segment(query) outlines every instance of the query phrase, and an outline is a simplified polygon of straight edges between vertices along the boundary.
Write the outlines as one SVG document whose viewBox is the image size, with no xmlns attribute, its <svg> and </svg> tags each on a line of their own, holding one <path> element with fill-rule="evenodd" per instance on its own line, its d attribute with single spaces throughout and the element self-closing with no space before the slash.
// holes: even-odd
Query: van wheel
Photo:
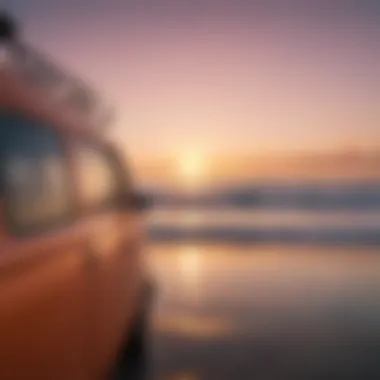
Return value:
<svg viewBox="0 0 380 380">
<path fill-rule="evenodd" d="M 142 380 L 146 378 L 148 361 L 148 334 L 149 330 L 148 313 L 144 311 L 137 319 L 132 330 L 131 334 L 128 338 L 127 341 L 121 351 L 116 368 L 116 376 L 111 377 L 115 380 L 128 379 Z"/>
<path fill-rule="evenodd" d="M 124 354 L 126 360 L 135 363 L 145 363 L 145 359 L 147 358 L 148 322 L 148 316 L 144 314 L 139 317 L 135 324 Z"/>
</svg>

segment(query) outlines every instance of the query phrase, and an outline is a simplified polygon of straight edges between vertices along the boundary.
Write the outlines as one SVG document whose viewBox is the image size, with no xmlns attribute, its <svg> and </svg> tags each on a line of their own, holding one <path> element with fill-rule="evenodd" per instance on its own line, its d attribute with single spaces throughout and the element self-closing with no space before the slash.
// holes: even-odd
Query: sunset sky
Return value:
<svg viewBox="0 0 380 380">
<path fill-rule="evenodd" d="M 284 152 L 320 152 L 353 149 L 366 151 L 380 148 L 380 6 L 377 1 L 325 0 L 308 1 L 200 0 L 143 0 L 139 1 L 117 0 L 15 0 L 8 6 L 23 22 L 27 39 L 47 52 L 68 68 L 91 81 L 114 103 L 118 110 L 118 121 L 112 134 L 122 138 L 130 154 L 139 162 L 169 156 L 179 160 L 179 171 L 186 177 L 205 175 L 206 162 L 212 157 L 241 157 L 266 154 L 278 155 Z"/>
</svg>

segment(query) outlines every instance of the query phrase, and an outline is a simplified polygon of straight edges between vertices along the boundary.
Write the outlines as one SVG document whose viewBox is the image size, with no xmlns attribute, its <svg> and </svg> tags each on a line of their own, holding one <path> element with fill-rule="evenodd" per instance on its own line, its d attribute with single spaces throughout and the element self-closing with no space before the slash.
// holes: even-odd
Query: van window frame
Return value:
<svg viewBox="0 0 380 380">
<path fill-rule="evenodd" d="M 73 162 L 75 169 L 75 181 L 78 203 L 81 210 L 81 216 L 85 216 L 101 214 L 107 212 L 121 210 L 123 197 L 128 191 L 132 193 L 132 187 L 130 183 L 127 169 L 125 168 L 117 154 L 111 146 L 95 139 L 83 137 L 84 136 L 76 137 L 71 140 L 71 147 L 73 158 Z M 83 184 L 81 183 L 82 169 L 81 170 L 80 155 L 81 149 L 88 149 L 92 150 L 98 155 L 105 159 L 108 167 L 111 171 L 116 183 L 116 189 L 113 200 L 110 200 L 108 204 L 91 205 L 87 205 L 84 196 Z"/>
</svg>

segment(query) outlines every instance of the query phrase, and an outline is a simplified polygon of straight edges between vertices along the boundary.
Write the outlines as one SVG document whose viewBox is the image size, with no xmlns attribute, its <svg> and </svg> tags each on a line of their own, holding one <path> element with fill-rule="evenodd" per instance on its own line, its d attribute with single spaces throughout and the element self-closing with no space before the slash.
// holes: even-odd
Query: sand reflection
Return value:
<svg viewBox="0 0 380 380">
<path fill-rule="evenodd" d="M 207 339 L 220 337 L 228 335 L 232 330 L 227 320 L 220 318 L 199 316 L 194 314 L 182 313 L 173 313 L 171 314 L 163 315 L 156 318 L 154 325 L 155 331 L 168 334 L 174 334 L 183 337 L 194 339 Z"/>
<path fill-rule="evenodd" d="M 193 246 L 184 246 L 178 256 L 179 283 L 177 284 L 181 287 L 183 300 L 188 306 L 193 307 L 199 306 L 202 301 L 201 297 L 202 295 L 202 284 L 201 280 L 203 275 L 204 265 L 204 258 L 198 247 Z"/>
</svg>

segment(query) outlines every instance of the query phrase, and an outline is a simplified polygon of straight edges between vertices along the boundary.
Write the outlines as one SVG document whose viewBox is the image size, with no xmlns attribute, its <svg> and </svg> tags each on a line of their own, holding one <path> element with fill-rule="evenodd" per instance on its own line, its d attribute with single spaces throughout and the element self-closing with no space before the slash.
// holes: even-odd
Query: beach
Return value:
<svg viewBox="0 0 380 380">
<path fill-rule="evenodd" d="M 153 379 L 180 379 L 184 380 L 219 379 L 378 379 L 380 375 L 378 360 L 380 336 L 380 295 L 378 291 L 380 284 L 380 256 L 378 247 L 352 247 L 300 245 L 279 245 L 257 244 L 246 245 L 207 243 L 192 244 L 179 242 L 174 244 L 153 244 L 149 250 L 149 262 L 158 284 L 158 291 L 152 320 L 150 374 Z"/>
</svg>

